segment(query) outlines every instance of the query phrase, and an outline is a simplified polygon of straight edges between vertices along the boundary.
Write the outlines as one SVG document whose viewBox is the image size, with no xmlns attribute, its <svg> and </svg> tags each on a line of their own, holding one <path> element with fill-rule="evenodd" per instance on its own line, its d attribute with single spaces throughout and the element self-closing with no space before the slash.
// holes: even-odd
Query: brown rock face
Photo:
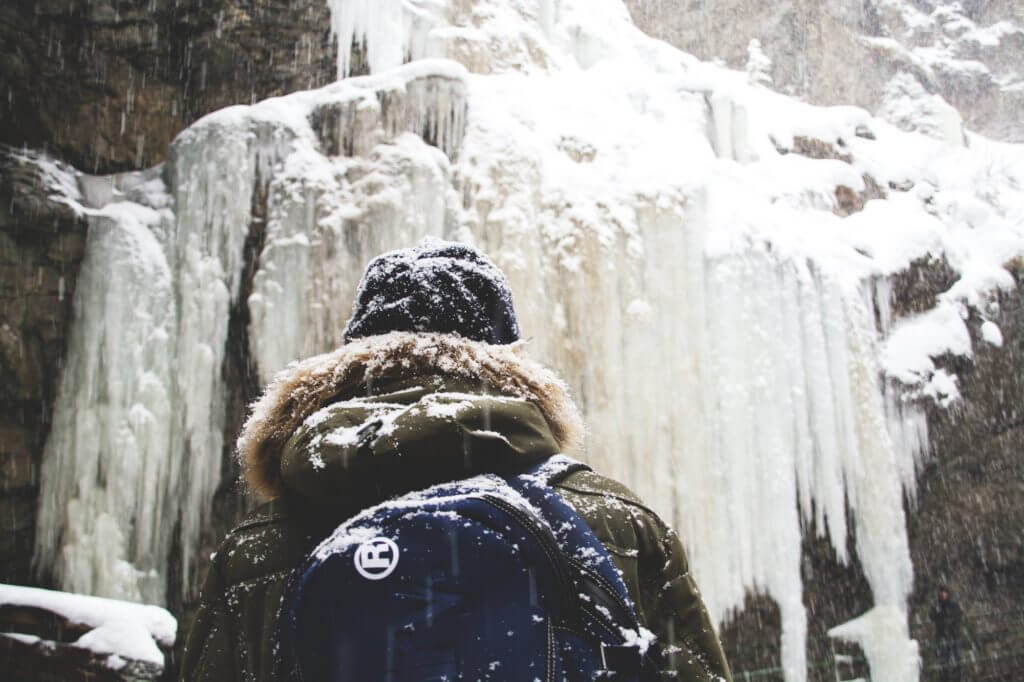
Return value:
<svg viewBox="0 0 1024 682">
<path fill-rule="evenodd" d="M 1000 348 L 982 338 L 980 315 L 975 311 L 968 323 L 976 352 L 972 362 L 950 359 L 943 364 L 958 373 L 963 400 L 958 409 L 947 411 L 935 409 L 928 416 L 933 455 L 919 477 L 918 501 L 907 521 L 916 578 L 915 589 L 910 601 L 912 634 L 920 640 L 927 674 L 921 679 L 937 679 L 933 628 L 929 616 L 939 586 L 946 585 L 964 613 L 963 649 L 978 661 L 964 666 L 964 679 L 1016 680 L 1024 666 L 1024 597 L 1024 457 L 1024 304 L 1019 290 L 1024 285 L 1024 266 L 1011 264 L 1018 291 L 1001 295 L 985 312 L 999 327 L 1005 340 Z"/>
<path fill-rule="evenodd" d="M 86 220 L 71 207 L 48 197 L 55 189 L 36 165 L 24 162 L 22 154 L 0 147 L 0 416 L 0 519 L 4 520 L 5 532 L 0 535 L 0 582 L 29 582 L 29 564 L 33 549 L 39 465 L 68 337 L 72 311 L 71 296 L 85 248 Z"/>
<path fill-rule="evenodd" d="M 330 35 L 328 6 L 322 0 L 249 0 L 238 3 L 206 2 L 199 0 L 11 0 L 0 5 L 0 42 L 6 46 L 0 65 L 0 80 L 5 86 L 0 103 L 0 143 L 46 149 L 85 172 L 104 173 L 149 167 L 162 161 L 172 138 L 194 120 L 215 109 L 321 85 L 335 78 L 335 53 Z"/>
</svg>

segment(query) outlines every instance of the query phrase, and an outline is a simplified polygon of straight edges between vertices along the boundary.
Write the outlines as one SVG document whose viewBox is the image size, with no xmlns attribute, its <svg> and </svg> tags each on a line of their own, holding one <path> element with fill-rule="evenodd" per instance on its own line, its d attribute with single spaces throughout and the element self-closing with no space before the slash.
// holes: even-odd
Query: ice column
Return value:
<svg viewBox="0 0 1024 682">
<path fill-rule="evenodd" d="M 75 326 L 55 408 L 53 427 L 44 452 L 41 479 L 37 563 L 53 568 L 62 588 L 70 591 L 158 603 L 164 600 L 164 586 L 159 574 L 165 570 L 177 500 L 173 498 L 180 462 L 170 446 L 173 439 L 175 301 L 171 273 L 155 233 L 167 225 L 158 212 L 128 203 L 108 207 L 103 214 L 91 216 L 85 257 L 74 296 Z"/>
<path fill-rule="evenodd" d="M 141 196 L 94 211 L 86 259 L 76 297 L 76 325 L 44 464 L 37 560 L 41 569 L 53 568 L 63 588 L 98 595 L 163 603 L 171 547 L 180 547 L 183 587 L 189 587 L 200 538 L 220 476 L 224 452 L 224 384 L 222 374 L 231 309 L 240 297 L 245 245 L 254 213 L 267 219 L 264 249 L 251 300 L 253 349 L 265 378 L 295 358 L 334 347 L 339 341 L 360 271 L 371 256 L 447 230 L 453 197 L 448 181 L 449 155 L 457 155 L 463 133 L 466 101 L 458 69 L 440 75 L 389 80 L 379 90 L 339 84 L 338 100 L 373 109 L 363 157 L 325 156 L 322 148 L 339 132 L 309 127 L 309 103 L 299 97 L 283 108 L 275 101 L 256 107 L 235 107 L 213 114 L 182 133 L 174 142 L 164 174 L 169 190 L 156 178 L 159 211 L 145 206 L 154 196 Z M 422 134 L 440 149 L 407 132 Z"/>
<path fill-rule="evenodd" d="M 919 403 L 908 399 L 897 384 L 887 377 L 882 377 L 881 382 L 882 397 L 887 427 L 897 452 L 903 455 L 900 473 L 904 488 L 912 501 L 916 495 L 916 476 L 929 449 L 929 442 L 927 416 Z M 878 332 L 884 342 L 892 330 L 892 283 L 888 277 L 878 277 L 864 284 L 865 305 L 877 312 Z"/>
<path fill-rule="evenodd" d="M 175 140 L 168 163 L 168 175 L 176 206 L 174 229 L 167 241 L 168 260 L 175 275 L 174 283 L 178 312 L 175 340 L 177 402 L 174 421 L 179 428 L 175 442 L 182 464 L 180 487 L 180 517 L 183 576 L 187 587 L 200 532 L 208 517 L 214 492 L 219 482 L 224 449 L 224 385 L 221 371 L 225 355 L 231 304 L 238 298 L 244 252 L 257 184 L 265 183 L 273 168 L 291 147 L 296 133 L 287 126 L 270 121 L 235 119 L 228 113 L 195 125 Z"/>
<path fill-rule="evenodd" d="M 903 507 L 903 485 L 907 454 L 896 451 L 887 430 L 880 389 L 873 319 L 856 290 L 851 292 L 807 263 L 787 261 L 753 246 L 746 252 L 711 258 L 706 265 L 707 333 L 697 350 L 701 357 L 704 415 L 699 422 L 681 413 L 688 432 L 705 432 L 699 443 L 704 453 L 682 444 L 678 519 L 691 548 L 693 565 L 714 614 L 724 618 L 729 609 L 741 606 L 746 588 L 763 589 L 779 603 L 783 627 L 782 660 L 788 680 L 805 680 L 806 616 L 802 602 L 801 557 L 801 519 L 829 537 L 838 557 L 845 561 L 848 526 L 856 527 L 857 551 L 877 603 L 904 613 L 912 576 Z M 853 517 L 846 518 L 846 498 Z"/>
</svg>

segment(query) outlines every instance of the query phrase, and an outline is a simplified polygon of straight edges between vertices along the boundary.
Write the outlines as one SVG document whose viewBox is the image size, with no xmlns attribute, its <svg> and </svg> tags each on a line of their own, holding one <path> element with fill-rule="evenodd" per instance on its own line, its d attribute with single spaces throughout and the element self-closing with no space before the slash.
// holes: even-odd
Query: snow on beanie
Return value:
<svg viewBox="0 0 1024 682">
<path fill-rule="evenodd" d="M 370 262 L 360 284 L 344 336 L 346 340 L 398 331 L 454 333 L 469 339 L 495 344 L 510 344 L 520 337 L 508 282 L 503 273 L 484 255 L 468 245 L 428 238 L 417 246 L 385 253 Z"/>
</svg>

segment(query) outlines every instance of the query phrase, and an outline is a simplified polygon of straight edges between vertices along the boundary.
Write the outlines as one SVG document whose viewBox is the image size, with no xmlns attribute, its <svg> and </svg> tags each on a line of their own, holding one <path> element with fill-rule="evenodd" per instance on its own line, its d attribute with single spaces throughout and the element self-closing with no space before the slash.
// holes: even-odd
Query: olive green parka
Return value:
<svg viewBox="0 0 1024 682">
<path fill-rule="evenodd" d="M 250 490 L 267 500 L 226 537 L 212 561 L 182 659 L 181 680 L 199 682 L 265 682 L 288 679 L 281 662 L 277 633 L 278 616 L 288 578 L 305 556 L 343 520 L 363 508 L 410 490 L 482 473 L 513 473 L 554 454 L 579 450 L 582 433 L 581 419 L 563 383 L 551 372 L 521 356 L 521 344 L 489 345 L 450 335 L 395 333 L 355 340 L 331 353 L 296 364 L 277 377 L 255 406 L 239 440 L 239 452 Z M 613 557 L 635 602 L 641 623 L 658 637 L 653 651 L 666 679 L 688 681 L 731 680 L 724 654 L 690 573 L 678 536 L 625 487 L 592 471 L 578 471 L 555 486 L 588 523 Z"/>
</svg>

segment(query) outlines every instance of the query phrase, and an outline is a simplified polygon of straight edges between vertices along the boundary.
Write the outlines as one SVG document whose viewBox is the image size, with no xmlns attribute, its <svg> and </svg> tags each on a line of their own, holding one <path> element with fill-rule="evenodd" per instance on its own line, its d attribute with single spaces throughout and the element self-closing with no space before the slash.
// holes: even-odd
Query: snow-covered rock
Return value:
<svg viewBox="0 0 1024 682">
<path fill-rule="evenodd" d="M 70 625 L 88 628 L 72 645 L 86 650 L 106 657 L 111 668 L 123 667 L 126 661 L 137 661 L 163 668 L 166 661 L 162 649 L 168 650 L 174 645 L 177 631 L 177 620 L 168 612 L 158 606 L 139 604 L 84 595 L 13 585 L 0 584 L 0 606 L 33 608 L 53 613 Z M 27 643 L 35 641 L 34 636 L 14 634 Z"/>
<path fill-rule="evenodd" d="M 704 59 L 720 58 L 736 69 L 747 63 L 749 41 L 758 40 L 772 66 L 770 74 L 775 88 L 820 104 L 856 104 L 877 113 L 891 110 L 889 97 L 893 79 L 912 78 L 921 90 L 920 103 L 906 103 L 904 107 L 926 107 L 936 100 L 959 111 L 970 129 L 1004 141 L 1024 141 L 1024 129 L 1019 112 L 1024 102 L 1024 13 L 1019 2 L 873 0 L 857 4 L 840 0 L 800 0 L 784 3 L 764 3 L 740 0 L 710 3 L 696 1 L 625 0 L 637 22 L 646 31 Z"/>
</svg>

